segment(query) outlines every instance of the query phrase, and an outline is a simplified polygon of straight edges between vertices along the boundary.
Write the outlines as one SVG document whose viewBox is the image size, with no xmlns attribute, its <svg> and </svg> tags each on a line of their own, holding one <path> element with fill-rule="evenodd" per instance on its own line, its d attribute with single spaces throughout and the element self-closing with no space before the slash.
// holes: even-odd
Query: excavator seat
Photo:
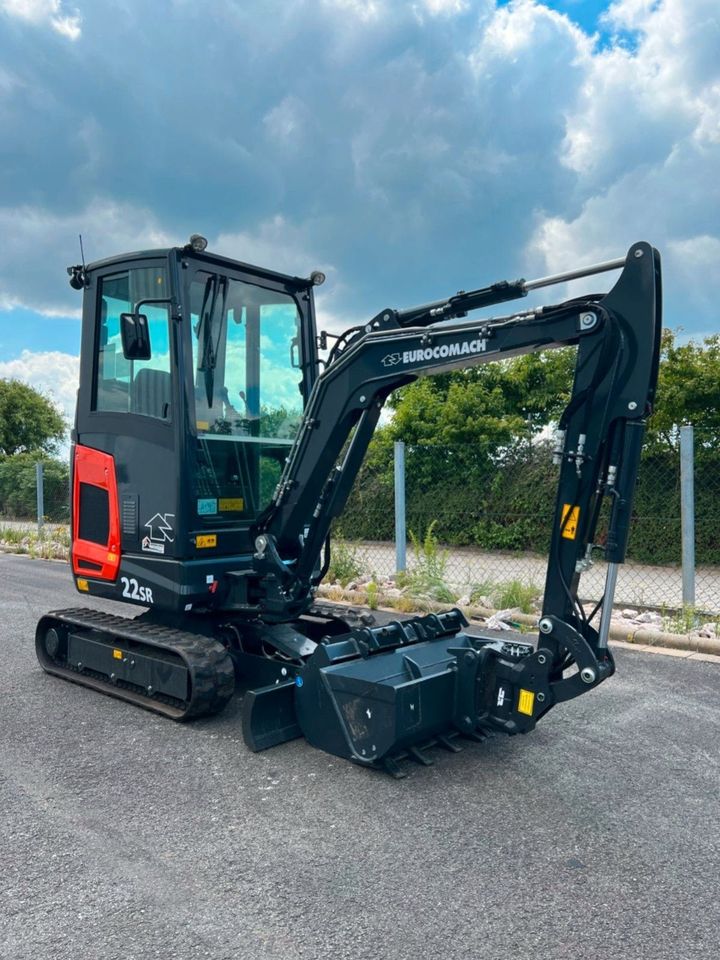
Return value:
<svg viewBox="0 0 720 960">
<path fill-rule="evenodd" d="M 171 390 L 171 373 L 150 368 L 144 368 L 139 370 L 132 384 L 131 397 L 131 412 L 161 419 L 168 419 L 170 410 Z"/>
</svg>

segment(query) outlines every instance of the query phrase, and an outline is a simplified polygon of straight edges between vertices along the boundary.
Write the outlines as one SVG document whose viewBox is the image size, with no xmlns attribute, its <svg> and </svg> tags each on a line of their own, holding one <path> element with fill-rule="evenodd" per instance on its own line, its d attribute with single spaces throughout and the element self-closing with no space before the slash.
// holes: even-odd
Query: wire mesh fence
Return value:
<svg viewBox="0 0 720 960">
<path fill-rule="evenodd" d="M 435 565 L 457 597 L 494 599 L 497 607 L 504 597 L 542 595 L 557 481 L 549 443 L 526 442 L 504 451 L 499 455 L 475 446 L 430 444 L 405 447 L 405 485 L 408 571 L 422 567 L 429 551 L 435 550 Z M 680 450 L 669 447 L 645 453 L 636 492 L 626 564 L 621 567 L 615 597 L 616 605 L 646 609 L 678 610 L 688 601 L 683 593 Z M 387 578 L 395 572 L 393 450 L 391 446 L 376 449 L 361 473 L 336 531 L 356 545 L 357 557 L 367 573 Z M 694 606 L 712 616 L 720 615 L 720 451 L 716 437 L 695 433 Z M 604 592 L 607 565 L 598 559 L 581 578 L 580 595 L 583 600 L 598 601 Z M 604 524 L 599 525 L 595 542 L 603 544 Z"/>
<path fill-rule="evenodd" d="M 407 568 L 411 571 L 432 561 L 436 573 L 458 599 L 491 600 L 496 607 L 516 595 L 542 595 L 557 479 L 549 443 L 522 442 L 498 455 L 488 447 L 430 443 L 405 447 L 405 512 L 408 535 Z M 669 446 L 645 452 L 636 493 L 627 558 L 619 573 L 615 599 L 620 606 L 674 610 L 683 608 L 682 529 L 680 450 Z M 336 526 L 335 534 L 351 543 L 363 573 L 380 578 L 393 576 L 398 568 L 395 538 L 395 482 L 392 444 L 375 445 L 358 478 L 345 511 Z M 14 531 L 44 530 L 65 530 L 69 520 L 69 472 L 65 462 L 24 454 L 0 460 L 0 525 L 11 538 Z M 720 615 L 720 438 L 695 430 L 694 447 L 694 606 L 712 616 Z M 581 578 L 581 599 L 596 602 L 603 593 L 607 565 L 598 560 Z M 602 544 L 603 526 L 601 522 L 596 540 Z"/>
</svg>

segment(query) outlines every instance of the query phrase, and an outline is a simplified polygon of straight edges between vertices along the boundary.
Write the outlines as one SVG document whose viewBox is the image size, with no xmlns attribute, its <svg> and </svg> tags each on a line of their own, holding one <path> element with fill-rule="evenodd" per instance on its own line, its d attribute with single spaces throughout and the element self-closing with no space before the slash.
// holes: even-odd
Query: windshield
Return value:
<svg viewBox="0 0 720 960">
<path fill-rule="evenodd" d="M 190 301 L 194 379 L 195 423 L 201 450 L 201 466 L 198 472 L 198 513 L 206 517 L 217 514 L 256 515 L 268 502 L 302 418 L 303 403 L 298 352 L 300 314 L 293 296 L 216 273 L 197 271 L 190 285 Z"/>
</svg>

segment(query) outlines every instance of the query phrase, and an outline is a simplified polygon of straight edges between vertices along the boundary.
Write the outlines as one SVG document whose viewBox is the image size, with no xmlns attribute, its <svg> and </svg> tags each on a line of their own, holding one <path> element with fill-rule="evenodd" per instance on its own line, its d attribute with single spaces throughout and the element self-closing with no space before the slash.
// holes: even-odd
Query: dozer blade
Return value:
<svg viewBox="0 0 720 960">
<path fill-rule="evenodd" d="M 254 690 L 248 690 L 243 699 L 242 710 L 242 730 L 245 743 L 252 750 L 257 752 L 296 738 L 302 737 L 303 733 L 298 723 L 295 708 L 295 679 Z"/>
</svg>

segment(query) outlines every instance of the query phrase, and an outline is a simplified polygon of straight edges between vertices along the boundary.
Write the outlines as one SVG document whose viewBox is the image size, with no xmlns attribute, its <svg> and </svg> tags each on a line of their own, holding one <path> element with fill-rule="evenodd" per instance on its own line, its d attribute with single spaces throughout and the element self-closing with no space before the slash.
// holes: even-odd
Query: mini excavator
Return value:
<svg viewBox="0 0 720 960">
<path fill-rule="evenodd" d="M 244 741 L 257 751 L 303 735 L 317 749 L 401 776 L 400 759 L 427 762 L 427 745 L 456 750 L 458 738 L 482 739 L 491 732 L 528 733 L 553 706 L 592 690 L 615 672 L 607 638 L 618 566 L 625 557 L 643 437 L 657 382 L 661 329 L 660 254 L 645 241 L 634 244 L 625 257 L 537 280 L 504 281 L 408 309 L 388 309 L 337 337 L 325 361 L 319 357 L 329 335 L 315 332 L 314 288 L 325 276 L 294 277 L 209 253 L 204 237 L 193 235 L 186 246 L 133 253 L 67 269 L 72 287 L 83 291 L 80 381 L 71 455 L 72 574 L 79 593 L 138 606 L 134 619 L 80 607 L 42 616 L 36 631 L 36 654 L 46 672 L 181 721 L 221 712 L 240 681 L 246 689 L 241 710 Z M 316 591 L 330 564 L 330 524 L 343 510 L 388 394 L 420 377 L 565 345 L 577 348 L 571 398 L 557 426 L 554 456 L 559 475 L 539 633 L 508 639 L 489 630 L 470 635 L 460 609 L 385 623 L 317 607 Z M 523 298 L 533 290 L 611 270 L 621 271 L 611 291 L 489 318 L 467 319 L 470 312 Z M 595 552 L 608 562 L 604 595 L 590 617 L 578 600 L 579 580 Z M 603 503 L 609 518 L 603 544 L 593 542 Z"/>
</svg>

